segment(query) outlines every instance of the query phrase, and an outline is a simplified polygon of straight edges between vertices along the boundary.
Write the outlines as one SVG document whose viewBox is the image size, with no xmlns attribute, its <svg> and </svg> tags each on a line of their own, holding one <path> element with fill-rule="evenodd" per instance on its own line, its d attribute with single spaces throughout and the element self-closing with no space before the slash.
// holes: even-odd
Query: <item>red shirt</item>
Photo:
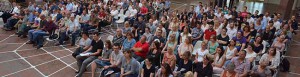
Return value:
<svg viewBox="0 0 300 77">
<path fill-rule="evenodd" d="M 133 52 L 138 56 L 143 57 L 141 58 L 146 58 L 149 48 L 149 44 L 146 42 L 142 44 L 139 40 L 133 47 L 138 48 L 142 48 L 142 51 L 139 52 L 135 51 L 137 52 Z"/>
<path fill-rule="evenodd" d="M 244 18 L 246 18 L 248 14 L 248 12 L 241 12 L 240 16 Z"/>
<path fill-rule="evenodd" d="M 146 7 L 141 7 L 140 9 L 140 13 L 145 15 L 146 14 L 148 13 L 148 8 Z"/>
<path fill-rule="evenodd" d="M 103 17 L 103 19 L 106 15 L 105 12 L 100 12 L 99 15 L 99 17 Z"/>
<path fill-rule="evenodd" d="M 215 30 L 211 30 L 207 29 L 207 31 L 206 29 L 204 33 L 205 35 L 205 40 L 209 40 L 211 36 L 212 35 L 216 35 L 216 31 Z"/>
</svg>

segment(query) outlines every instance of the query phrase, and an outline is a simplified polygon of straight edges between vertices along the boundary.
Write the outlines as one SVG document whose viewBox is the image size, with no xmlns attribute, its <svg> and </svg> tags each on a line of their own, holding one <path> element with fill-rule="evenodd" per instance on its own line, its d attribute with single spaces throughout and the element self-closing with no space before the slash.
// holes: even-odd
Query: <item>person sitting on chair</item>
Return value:
<svg viewBox="0 0 300 77">
<path fill-rule="evenodd" d="M 40 19 L 41 19 L 39 23 L 37 24 L 37 28 L 36 29 L 32 29 L 28 31 L 29 40 L 31 40 L 26 44 L 33 44 L 33 46 L 36 46 L 38 44 L 37 50 L 38 49 L 42 47 L 42 43 L 43 43 L 39 38 L 44 35 L 48 34 L 50 33 L 46 32 L 45 28 L 47 25 L 47 20 L 44 18 L 46 18 L 45 15 L 40 15 Z"/>
<path fill-rule="evenodd" d="M 16 25 L 18 23 L 19 19 L 17 14 L 14 15 L 7 20 L 7 22 L 3 27 L 3 29 L 7 31 L 10 31 L 16 28 L 13 26 Z"/>
<path fill-rule="evenodd" d="M 88 55 L 81 55 L 81 54 L 76 56 L 77 64 L 79 69 L 80 70 L 75 73 L 78 73 L 76 77 L 82 77 L 83 73 L 85 72 L 86 68 L 88 65 L 89 64 L 99 56 L 102 51 L 104 47 L 104 43 L 103 42 L 100 38 L 99 33 L 93 33 L 93 40 L 91 44 L 91 48 L 90 46 L 89 49 L 83 52 L 83 54 L 86 54 Z M 86 53 L 91 53 L 89 54 Z"/>
<path fill-rule="evenodd" d="M 66 23 L 66 29 L 68 30 L 64 31 L 61 31 L 60 34 L 61 35 L 60 38 L 62 39 L 59 39 L 59 44 L 55 44 L 58 45 L 62 45 L 64 40 L 66 40 L 64 39 L 68 37 L 67 33 L 68 34 L 71 34 L 71 39 L 72 37 L 71 42 L 71 46 L 74 46 L 76 41 L 77 36 L 78 37 L 80 29 L 79 24 L 80 23 L 76 20 L 75 19 L 75 18 L 72 14 L 69 21 L 68 19 Z"/>
<path fill-rule="evenodd" d="M 82 34 L 82 38 L 80 39 L 78 45 L 79 43 L 79 47 L 73 52 L 75 53 L 72 53 L 72 56 L 75 58 L 77 58 L 75 57 L 84 51 L 88 50 L 90 47 L 92 41 L 89 37 L 89 34 L 87 32 L 83 32 Z"/>
</svg>

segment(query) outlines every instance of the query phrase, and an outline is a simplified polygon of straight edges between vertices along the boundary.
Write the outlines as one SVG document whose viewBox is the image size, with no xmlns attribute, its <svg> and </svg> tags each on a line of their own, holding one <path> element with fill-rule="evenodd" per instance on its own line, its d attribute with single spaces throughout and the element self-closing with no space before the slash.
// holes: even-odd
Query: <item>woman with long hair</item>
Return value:
<svg viewBox="0 0 300 77">
<path fill-rule="evenodd" d="M 169 64 L 165 63 L 164 63 L 160 66 L 163 66 L 161 68 L 157 73 L 155 77 L 173 77 L 171 68 Z"/>
<path fill-rule="evenodd" d="M 154 62 L 153 65 L 156 66 L 160 66 L 161 58 L 161 52 L 160 43 L 158 41 L 154 41 L 151 48 L 150 49 L 150 50 L 147 55 L 148 56 L 149 56 L 153 57 L 155 61 L 160 61 L 158 62 Z"/>
<path fill-rule="evenodd" d="M 182 56 L 186 51 L 192 51 L 193 50 L 192 39 L 189 35 L 185 40 L 185 42 L 180 44 L 178 48 L 178 54 L 181 59 L 182 57 Z M 192 52 L 190 52 L 190 53 L 191 53 Z"/>
<path fill-rule="evenodd" d="M 213 68 L 213 72 L 216 74 L 220 74 L 223 70 L 223 68 L 222 68 L 225 62 L 226 58 L 225 51 L 222 46 L 218 46 L 216 50 L 216 53 L 214 57 L 214 62 L 212 64 Z"/>
</svg>

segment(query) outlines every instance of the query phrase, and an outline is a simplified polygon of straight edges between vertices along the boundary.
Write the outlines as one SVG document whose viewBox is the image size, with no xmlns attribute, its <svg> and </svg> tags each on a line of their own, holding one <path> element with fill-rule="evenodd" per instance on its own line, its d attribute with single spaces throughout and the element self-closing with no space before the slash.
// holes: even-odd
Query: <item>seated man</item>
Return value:
<svg viewBox="0 0 300 77">
<path fill-rule="evenodd" d="M 124 40 L 125 40 L 125 36 L 122 35 L 122 30 L 121 29 L 117 29 L 116 32 L 116 34 L 113 38 L 112 42 L 115 44 L 117 43 L 118 44 L 123 44 Z"/>
<path fill-rule="evenodd" d="M 142 36 L 140 40 L 141 41 L 139 41 L 134 45 L 132 49 L 134 52 L 133 57 L 137 59 L 137 61 L 142 62 L 145 58 L 146 57 L 149 50 L 150 45 L 146 42 L 147 37 L 146 36 Z"/>
<path fill-rule="evenodd" d="M 89 37 L 89 34 L 87 32 L 83 32 L 85 33 L 82 33 L 82 38 L 80 39 L 78 45 L 79 43 L 79 47 L 74 51 L 75 52 L 71 55 L 75 58 L 77 58 L 75 57 L 84 51 L 87 51 L 85 50 L 89 49 L 90 46 L 92 41 Z"/>
<path fill-rule="evenodd" d="M 69 20 L 68 19 L 66 23 L 65 21 L 66 25 L 65 23 L 66 30 L 64 31 L 60 31 L 60 36 L 59 43 L 55 45 L 62 45 L 66 37 L 67 39 L 69 33 L 70 35 L 71 33 L 71 46 L 74 46 L 76 41 L 76 39 L 79 35 L 80 29 L 79 23 L 76 19 L 75 21 L 75 17 L 73 16 L 71 16 Z"/>
<path fill-rule="evenodd" d="M 101 74 L 101 76 L 107 75 L 105 76 L 107 76 L 113 73 L 116 73 L 121 71 L 121 66 L 122 62 L 121 62 L 124 57 L 123 52 L 120 50 L 121 48 L 119 44 L 115 44 L 114 46 L 114 50 L 111 54 L 110 56 L 110 60 L 109 63 L 111 64 L 107 65 L 104 65 L 104 67 L 103 65 L 104 69 Z"/>
<path fill-rule="evenodd" d="M 42 39 L 39 39 L 48 34 L 49 34 L 46 30 L 46 26 L 48 26 L 47 20 L 44 18 L 46 18 L 45 15 L 40 15 L 40 19 L 41 19 L 39 23 L 38 24 L 36 29 L 32 29 L 28 31 L 29 40 L 31 40 L 26 44 L 33 44 L 33 46 L 36 46 L 38 43 L 37 49 L 41 48 L 43 46 L 43 42 Z"/>
<path fill-rule="evenodd" d="M 236 73 L 237 76 L 235 77 L 243 77 L 247 76 L 249 71 L 250 71 L 250 64 L 249 60 L 248 60 L 244 57 L 246 57 L 246 51 L 244 50 L 241 51 L 237 54 L 240 56 L 232 58 L 231 62 L 236 66 L 234 70 L 237 74 Z"/>
<path fill-rule="evenodd" d="M 17 23 L 19 20 L 18 15 L 14 14 L 16 15 L 14 15 L 7 20 L 7 22 L 3 27 L 3 29 L 7 31 L 10 31 L 16 28 L 14 27 Z"/>
<path fill-rule="evenodd" d="M 91 47 L 88 47 L 90 48 L 82 53 L 91 53 L 87 55 L 78 55 L 76 56 L 77 64 L 79 69 L 80 70 L 75 73 L 78 73 L 76 77 L 82 77 L 82 76 L 85 71 L 88 64 L 89 64 L 99 56 L 102 51 L 104 47 L 104 43 L 103 42 L 100 38 L 99 33 L 93 33 L 93 40 L 91 44 Z"/>
</svg>

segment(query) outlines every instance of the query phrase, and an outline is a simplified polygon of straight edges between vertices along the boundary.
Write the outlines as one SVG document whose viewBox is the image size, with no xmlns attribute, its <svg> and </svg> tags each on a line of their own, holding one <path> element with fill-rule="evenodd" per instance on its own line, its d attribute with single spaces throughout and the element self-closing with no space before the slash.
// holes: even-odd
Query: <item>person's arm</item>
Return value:
<svg viewBox="0 0 300 77">
<path fill-rule="evenodd" d="M 221 61 L 221 63 L 220 64 L 216 64 L 215 66 L 221 68 L 222 68 L 222 67 L 224 64 L 226 60 L 226 58 L 222 58 Z M 224 54 L 223 56 L 225 56 Z"/>
<path fill-rule="evenodd" d="M 197 74 L 199 73 L 195 72 L 194 73 L 193 77 L 198 77 Z"/>
<path fill-rule="evenodd" d="M 90 46 L 92 47 L 88 47 L 90 48 L 83 52 L 84 53 L 85 53 L 92 50 L 93 46 Z"/>
<path fill-rule="evenodd" d="M 97 52 L 91 54 L 90 56 L 95 56 L 99 55 L 102 51 L 102 49 L 97 49 Z"/>
<path fill-rule="evenodd" d="M 242 47 L 241 47 L 240 51 L 244 49 L 246 45 L 246 43 L 242 43 Z"/>
<path fill-rule="evenodd" d="M 285 44 L 283 44 L 280 50 L 282 52 L 283 52 L 285 48 Z"/>
<path fill-rule="evenodd" d="M 165 46 L 164 47 L 162 51 L 162 53 L 166 53 L 167 51 L 164 50 L 168 47 L 168 42 L 170 41 L 167 41 Z"/>
<path fill-rule="evenodd" d="M 142 69 L 140 75 L 142 76 L 140 77 L 144 77 L 144 69 Z M 152 74 L 151 72 L 150 77 L 152 77 L 151 74 Z"/>
<path fill-rule="evenodd" d="M 121 69 L 121 73 L 120 71 L 121 75 L 120 73 L 121 77 L 125 77 L 124 70 L 123 66 Z"/>
<path fill-rule="evenodd" d="M 243 70 L 245 71 L 243 73 L 238 76 L 240 77 L 246 77 L 248 74 L 249 69 L 250 71 L 250 62 L 247 62 L 247 63 L 244 68 Z"/>
</svg>

